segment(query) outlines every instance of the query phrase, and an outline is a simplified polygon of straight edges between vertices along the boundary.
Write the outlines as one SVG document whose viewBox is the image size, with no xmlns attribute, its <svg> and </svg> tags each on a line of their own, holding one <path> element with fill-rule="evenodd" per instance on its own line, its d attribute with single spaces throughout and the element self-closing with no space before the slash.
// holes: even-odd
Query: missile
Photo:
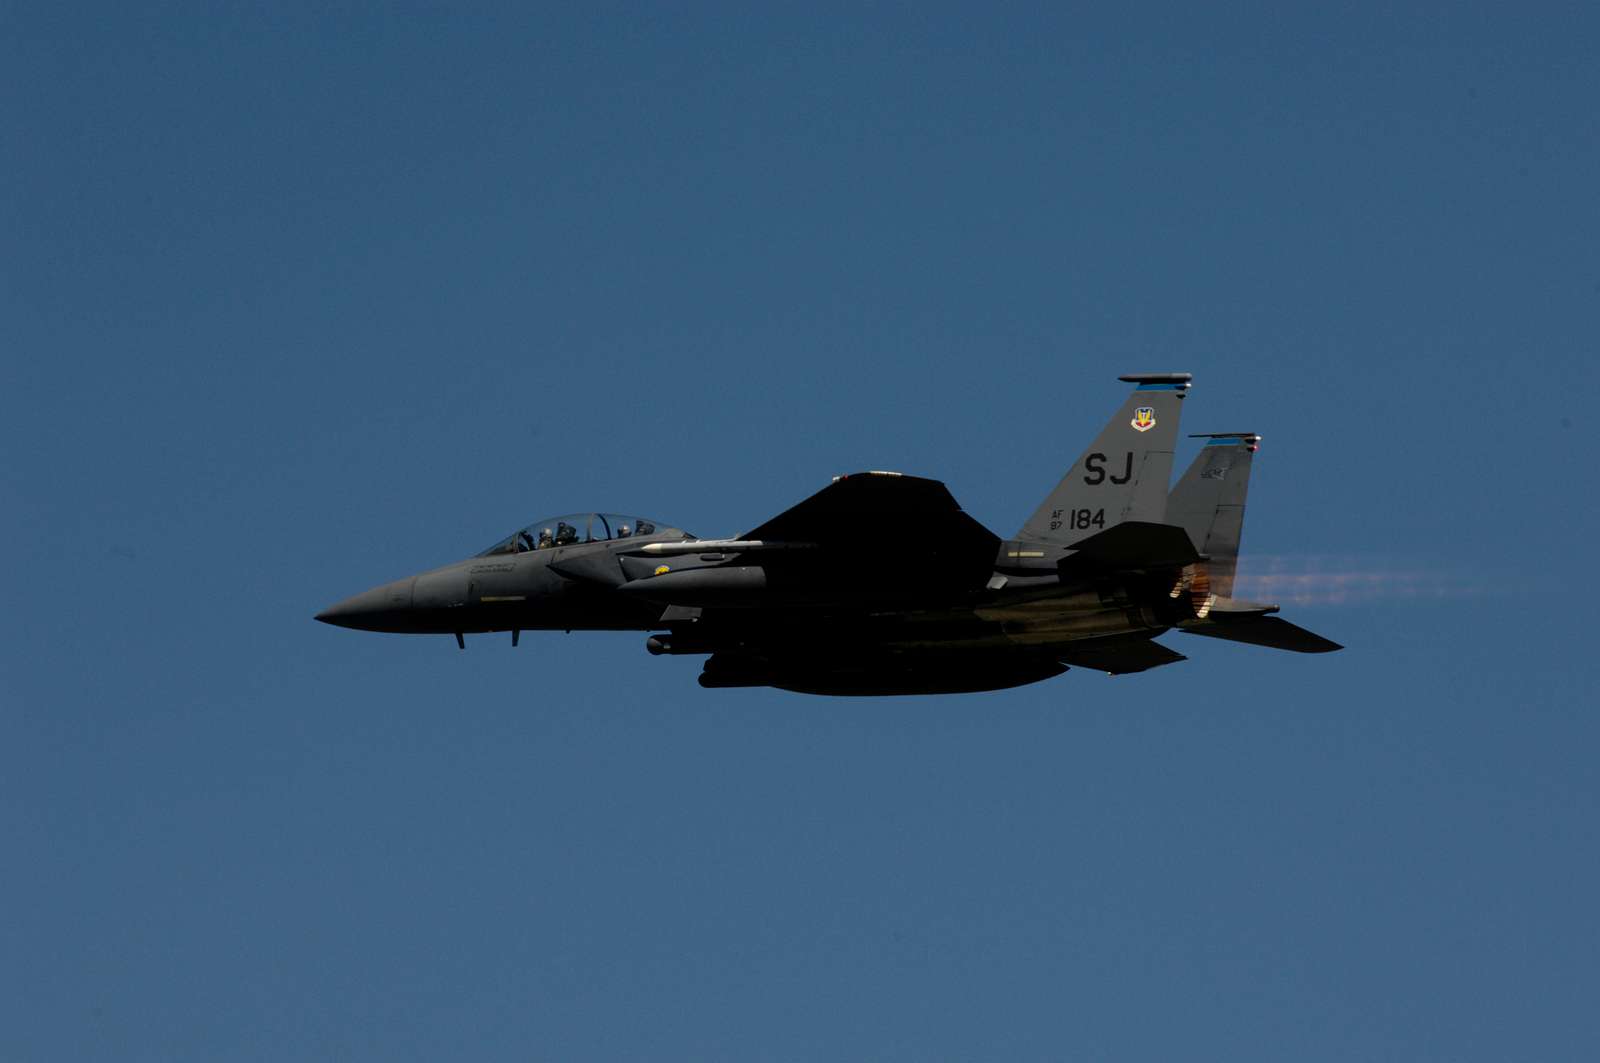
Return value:
<svg viewBox="0 0 1600 1063">
<path fill-rule="evenodd" d="M 817 549 L 816 543 L 725 539 L 721 540 L 693 540 L 677 542 L 658 542 L 646 544 L 628 552 L 632 554 L 650 557 L 678 556 L 696 554 L 718 554 L 764 552 L 786 552 Z"/>
</svg>

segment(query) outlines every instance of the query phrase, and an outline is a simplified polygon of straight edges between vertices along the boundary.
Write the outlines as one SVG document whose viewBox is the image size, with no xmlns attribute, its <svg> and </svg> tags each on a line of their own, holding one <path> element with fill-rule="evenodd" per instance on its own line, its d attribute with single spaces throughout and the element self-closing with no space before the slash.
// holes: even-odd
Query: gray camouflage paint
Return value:
<svg viewBox="0 0 1600 1063">
<path fill-rule="evenodd" d="M 1188 373 L 1123 376 L 1136 388 L 1013 539 L 1002 541 L 965 514 L 940 482 L 880 471 L 847 476 L 735 540 L 702 540 L 668 527 L 649 535 L 523 549 L 513 535 L 501 553 L 471 558 L 366 591 L 318 613 L 316 619 L 339 626 L 376 631 L 455 634 L 535 630 L 635 630 L 656 632 L 646 643 L 650 653 L 709 654 L 700 682 L 707 687 L 767 685 L 808 693 L 866 695 L 976 691 L 1034 683 L 1077 665 L 1120 675 L 1185 659 L 1152 638 L 1173 628 L 1218 638 L 1304 652 L 1323 652 L 1339 646 L 1269 615 L 1277 606 L 1231 600 L 1254 436 L 1214 437 L 1169 495 L 1168 487 Z M 914 527 L 917 536 L 863 539 L 861 528 Z"/>
</svg>

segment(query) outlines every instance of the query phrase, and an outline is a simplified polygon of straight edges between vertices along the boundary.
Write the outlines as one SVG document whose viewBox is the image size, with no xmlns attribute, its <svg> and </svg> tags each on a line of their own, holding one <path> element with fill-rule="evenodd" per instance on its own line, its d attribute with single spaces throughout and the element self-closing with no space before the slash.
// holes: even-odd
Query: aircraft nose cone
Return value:
<svg viewBox="0 0 1600 1063">
<path fill-rule="evenodd" d="M 351 597 L 328 607 L 315 615 L 314 619 L 331 625 L 354 629 L 376 631 L 397 630 L 406 610 L 411 606 L 413 580 L 409 578 L 380 586 Z"/>
</svg>

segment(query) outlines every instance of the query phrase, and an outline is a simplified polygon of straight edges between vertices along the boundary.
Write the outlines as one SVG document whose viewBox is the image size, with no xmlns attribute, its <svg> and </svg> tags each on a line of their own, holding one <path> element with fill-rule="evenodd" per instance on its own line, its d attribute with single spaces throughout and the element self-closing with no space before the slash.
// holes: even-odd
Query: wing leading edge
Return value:
<svg viewBox="0 0 1600 1063">
<path fill-rule="evenodd" d="M 735 539 L 741 541 L 812 543 L 824 545 L 911 534 L 919 541 L 931 541 L 954 546 L 982 546 L 986 561 L 992 559 L 1000 539 L 964 512 L 942 482 L 898 473 L 868 472 L 837 477 L 829 486 Z"/>
</svg>

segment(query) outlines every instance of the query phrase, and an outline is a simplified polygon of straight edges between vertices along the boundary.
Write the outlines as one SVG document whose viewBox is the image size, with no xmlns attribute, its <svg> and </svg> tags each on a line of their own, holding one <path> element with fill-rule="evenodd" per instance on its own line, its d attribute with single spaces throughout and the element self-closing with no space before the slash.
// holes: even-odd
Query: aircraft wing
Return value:
<svg viewBox="0 0 1600 1063">
<path fill-rule="evenodd" d="M 940 553 L 975 550 L 991 561 L 1000 539 L 963 511 L 942 482 L 897 473 L 869 472 L 838 477 L 832 484 L 738 538 L 742 541 L 813 543 L 823 546 L 881 542 L 886 550 L 899 549 L 906 540 L 938 545 Z"/>
</svg>

